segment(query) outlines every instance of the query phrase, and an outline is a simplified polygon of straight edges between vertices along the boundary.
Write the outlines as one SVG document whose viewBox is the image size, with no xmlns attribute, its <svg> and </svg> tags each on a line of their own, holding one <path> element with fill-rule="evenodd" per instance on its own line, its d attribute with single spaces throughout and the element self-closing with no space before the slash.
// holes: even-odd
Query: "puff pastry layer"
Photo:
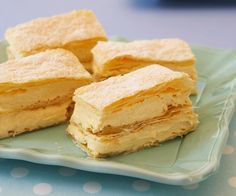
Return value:
<svg viewBox="0 0 236 196">
<path fill-rule="evenodd" d="M 193 111 L 191 102 L 189 96 L 192 91 L 194 82 L 185 73 L 173 71 L 159 65 L 151 65 L 121 76 L 112 77 L 106 80 L 88 85 L 80 88 L 76 90 L 73 100 L 75 101 L 75 108 L 70 120 L 70 124 L 67 130 L 77 143 L 79 143 L 91 156 L 100 157 L 135 151 L 148 146 L 152 146 L 174 137 L 184 135 L 195 129 L 198 123 L 198 117 Z"/>
<path fill-rule="evenodd" d="M 64 122 L 66 119 L 67 107 L 71 106 L 73 92 L 77 88 L 90 83 L 92 79 L 91 75 L 87 72 L 74 54 L 63 49 L 56 49 L 50 50 L 19 59 L 11 60 L 0 65 L 0 119 L 1 125 L 0 134 L 0 138 L 18 134 L 27 131 Z"/>
<path fill-rule="evenodd" d="M 194 66 L 195 62 L 195 58 L 188 44 L 182 40 L 176 39 L 162 39 L 160 40 L 145 40 L 129 42 L 99 42 L 92 50 L 94 58 L 93 65 L 93 69 L 96 80 L 102 80 L 111 76 L 113 76 L 126 73 L 151 64 L 159 64 L 166 67 L 176 71 L 182 71 L 190 75 L 190 76 L 195 82 L 197 78 L 196 70 Z"/>
<path fill-rule="evenodd" d="M 34 54 L 48 49 L 63 48 L 69 50 L 75 54 L 86 68 L 91 69 L 91 64 L 92 58 L 91 49 L 96 45 L 97 41 L 104 41 L 107 39 L 104 31 L 101 25 L 92 11 L 88 10 L 80 10 L 78 11 L 74 11 L 66 14 L 55 16 L 43 18 L 36 19 L 26 23 L 18 25 L 14 27 L 7 30 L 5 34 L 5 37 L 9 44 L 8 55 L 9 53 L 10 57 L 18 58 Z"/>
</svg>

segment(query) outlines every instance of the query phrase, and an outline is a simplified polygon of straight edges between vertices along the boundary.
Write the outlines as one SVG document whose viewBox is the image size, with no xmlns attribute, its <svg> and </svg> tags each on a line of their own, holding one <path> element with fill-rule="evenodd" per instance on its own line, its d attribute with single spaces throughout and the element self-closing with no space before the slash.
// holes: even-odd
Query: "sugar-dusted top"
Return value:
<svg viewBox="0 0 236 196">
<path fill-rule="evenodd" d="M 156 64 L 155 64 L 137 70 L 129 73 L 122 76 L 115 76 L 101 82 L 93 83 L 89 85 L 80 88 L 76 90 L 74 98 L 75 102 L 80 99 L 96 108 L 97 110 L 102 110 L 118 101 L 119 101 L 128 97 L 131 97 L 141 92 L 147 91 L 155 87 L 163 85 L 167 83 L 176 79 L 185 79 L 185 82 L 189 82 L 190 85 L 188 90 L 191 91 L 193 84 L 192 80 L 188 76 L 188 75 L 182 72 L 177 72 Z M 187 84 L 186 86 L 182 88 L 186 88 Z"/>
<path fill-rule="evenodd" d="M 6 39 L 9 43 L 11 49 L 19 53 L 23 53 L 28 52 L 34 50 L 40 50 L 44 47 L 49 48 L 47 47 L 53 48 L 60 47 L 68 43 L 75 41 L 87 40 L 91 39 L 106 40 L 106 35 L 101 25 L 94 14 L 91 10 L 80 10 L 78 11 L 74 11 L 66 14 L 36 19 L 26 23 L 18 25 L 14 27 L 7 30 L 5 35 Z"/>
<path fill-rule="evenodd" d="M 188 61 L 193 63 L 194 65 L 195 59 L 194 55 L 191 49 L 187 43 L 182 40 L 178 39 L 156 39 L 152 40 L 141 40 L 129 42 L 111 42 L 113 41 L 105 42 L 100 42 L 93 48 L 92 52 L 96 61 L 96 66 L 99 66 L 100 70 L 107 63 L 117 58 L 124 57 L 132 59 L 147 61 L 157 62 L 173 62 L 178 63 L 184 65 L 183 61 L 184 62 Z"/>
<path fill-rule="evenodd" d="M 66 50 L 62 49 L 55 49 L 53 50 L 49 50 L 31 56 L 25 57 L 20 59 L 10 60 L 4 63 L 0 64 L 0 87 L 6 85 L 13 83 L 25 83 L 42 80 L 53 79 L 67 78 L 78 79 L 86 79 L 91 80 L 91 75 L 87 72 L 74 54 Z"/>
</svg>

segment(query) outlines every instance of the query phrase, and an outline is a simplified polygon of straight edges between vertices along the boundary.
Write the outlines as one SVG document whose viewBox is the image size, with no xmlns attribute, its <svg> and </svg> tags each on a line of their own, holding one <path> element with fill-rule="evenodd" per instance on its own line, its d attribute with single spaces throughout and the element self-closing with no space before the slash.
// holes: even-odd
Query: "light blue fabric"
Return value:
<svg viewBox="0 0 236 196">
<path fill-rule="evenodd" d="M 91 195 L 89 194 L 99 195 L 156 195 L 160 196 L 165 195 L 172 196 L 192 195 L 213 196 L 231 196 L 236 195 L 236 124 L 236 112 L 230 124 L 230 129 L 229 138 L 222 157 L 219 169 L 216 173 L 201 183 L 185 187 L 160 184 L 128 177 L 117 176 L 113 175 L 99 174 L 55 166 L 51 166 L 28 163 L 29 162 L 1 159 L 0 160 L 0 195 L 7 196 L 34 195 L 66 195 Z"/>
</svg>

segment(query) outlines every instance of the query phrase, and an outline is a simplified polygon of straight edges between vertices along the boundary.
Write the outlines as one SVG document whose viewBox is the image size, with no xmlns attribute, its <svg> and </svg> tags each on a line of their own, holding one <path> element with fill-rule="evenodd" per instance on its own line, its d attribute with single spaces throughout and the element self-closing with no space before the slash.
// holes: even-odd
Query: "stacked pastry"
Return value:
<svg viewBox="0 0 236 196">
<path fill-rule="evenodd" d="M 48 49 L 63 48 L 69 50 L 75 54 L 79 58 L 80 62 L 84 65 L 86 69 L 91 70 L 91 66 L 92 58 L 91 49 L 95 46 L 98 41 L 104 41 L 107 39 L 104 31 L 101 25 L 92 11 L 88 10 L 82 10 L 76 11 L 62 15 L 55 16 L 33 20 L 24 24 L 17 25 L 16 27 L 11 28 L 6 31 L 5 37 L 9 44 L 8 53 L 10 58 L 18 58 L 31 55 Z"/>
<path fill-rule="evenodd" d="M 176 39 L 163 39 L 161 40 L 147 40 L 128 42 L 100 42 L 93 48 L 92 52 L 94 56 L 93 67 L 94 75 L 97 80 L 102 80 L 108 78 L 108 77 L 126 73 L 140 68 L 152 64 L 159 64 L 163 66 L 167 67 L 176 71 L 181 71 L 186 73 L 196 82 L 197 76 L 195 66 L 195 58 L 188 44 L 182 40 Z M 193 91 L 196 92 L 196 87 Z"/>
<path fill-rule="evenodd" d="M 0 74 L 1 72 L 0 82 L 0 138 L 17 135 L 24 132 L 65 122 L 68 116 L 67 109 L 72 103 L 72 96 L 75 89 L 91 82 L 91 75 L 87 72 L 73 53 L 62 49 L 54 49 L 19 59 L 9 61 L 0 65 Z"/>
<path fill-rule="evenodd" d="M 151 65 L 121 76 L 112 77 L 101 82 L 91 84 L 77 89 L 74 96 L 75 106 L 67 131 L 82 148 L 90 155 L 96 157 L 104 157 L 123 153 L 127 153 L 135 151 L 139 149 L 156 145 L 163 141 L 187 134 L 195 129 L 198 123 L 197 115 L 193 111 L 191 102 L 189 96 L 194 86 L 194 82 L 185 73 L 173 71 L 167 68 L 157 65 Z"/>
<path fill-rule="evenodd" d="M 196 84 L 197 74 L 194 66 L 195 58 L 188 44 L 181 40 L 173 39 L 133 41 L 128 43 L 120 42 L 107 42 L 106 33 L 91 10 L 81 10 L 61 15 L 37 19 L 14 27 L 7 30 L 5 37 L 9 44 L 7 49 L 10 60 L 0 65 L 0 138 L 11 136 L 64 122 L 71 116 L 70 123 L 67 131 L 82 148 L 90 155 L 96 157 L 103 157 L 136 151 L 143 148 L 157 145 L 163 141 L 187 134 L 195 129 L 198 123 L 198 118 L 192 107 L 189 97 L 191 93 L 196 93 Z M 93 78 L 84 68 L 94 72 L 95 79 L 102 82 L 91 83 Z"/>
</svg>

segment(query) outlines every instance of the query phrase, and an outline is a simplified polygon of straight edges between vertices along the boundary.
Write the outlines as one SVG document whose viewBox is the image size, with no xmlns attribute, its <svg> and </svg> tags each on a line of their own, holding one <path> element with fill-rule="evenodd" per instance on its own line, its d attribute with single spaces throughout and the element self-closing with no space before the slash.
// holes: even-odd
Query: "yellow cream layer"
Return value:
<svg viewBox="0 0 236 196">
<path fill-rule="evenodd" d="M 83 129 L 87 130 L 88 129 L 95 133 L 99 132 L 106 127 L 116 127 L 126 125 L 160 116 L 164 115 L 170 107 L 176 107 L 186 105 L 192 105 L 186 93 L 182 92 L 176 92 L 174 93 L 160 93 L 159 95 L 148 97 L 142 100 L 138 99 L 138 101 L 131 104 L 127 106 L 119 107 L 115 110 L 108 111 L 103 113 L 98 111 L 94 108 L 87 104 L 81 100 L 76 102 L 74 112 L 71 118 L 71 122 L 74 122 L 81 125 Z"/>
<path fill-rule="evenodd" d="M 4 114 L 0 114 L 0 138 L 3 138 L 17 135 L 21 133 L 30 131 L 41 128 L 46 127 L 64 122 L 67 120 L 67 107 L 70 105 L 71 101 L 68 101 L 61 104 L 48 106 L 48 107 L 41 108 L 29 110 L 25 110 L 8 113 Z"/>
<path fill-rule="evenodd" d="M 193 131 L 196 127 L 198 122 L 197 115 L 191 111 L 185 111 L 177 114 L 163 121 L 157 123 L 145 125 L 139 129 L 135 130 L 129 129 L 124 129 L 120 132 L 115 134 L 100 135 L 96 135 L 92 133 L 84 131 L 80 126 L 74 124 L 70 124 L 67 131 L 74 139 L 78 143 L 92 156 L 97 157 L 101 157 L 114 155 L 126 152 L 133 152 L 143 148 L 153 146 L 158 144 L 163 141 L 187 134 L 188 132 Z"/>
<path fill-rule="evenodd" d="M 62 80 L 57 80 L 45 82 L 41 82 L 26 84 L 17 85 L 4 91 L 0 92 L 0 114 L 3 113 L 18 110 L 33 108 L 37 108 L 45 106 L 52 104 L 60 103 L 71 98 L 75 89 L 87 83 L 87 81 L 71 80 L 66 80 L 60 79 Z"/>
</svg>

